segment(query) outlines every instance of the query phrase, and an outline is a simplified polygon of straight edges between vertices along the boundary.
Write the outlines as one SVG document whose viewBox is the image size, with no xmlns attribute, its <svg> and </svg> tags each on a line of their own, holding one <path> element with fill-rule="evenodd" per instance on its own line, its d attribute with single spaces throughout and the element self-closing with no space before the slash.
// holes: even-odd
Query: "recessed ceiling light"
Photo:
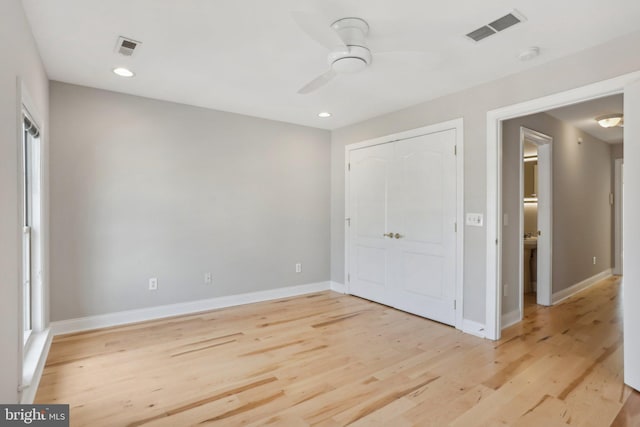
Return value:
<svg viewBox="0 0 640 427">
<path fill-rule="evenodd" d="M 111 70 L 117 75 L 123 77 L 133 77 L 136 75 L 132 71 L 126 68 L 122 67 L 118 67 Z"/>
<path fill-rule="evenodd" d="M 328 112 L 320 112 L 318 115 L 318 117 L 323 118 L 328 118 L 332 116 L 332 114 Z"/>
<path fill-rule="evenodd" d="M 623 122 L 623 115 L 618 113 L 614 114 L 610 114 L 598 117 L 595 119 L 601 127 L 606 128 L 614 127 L 618 126 L 622 126 Z"/>
</svg>

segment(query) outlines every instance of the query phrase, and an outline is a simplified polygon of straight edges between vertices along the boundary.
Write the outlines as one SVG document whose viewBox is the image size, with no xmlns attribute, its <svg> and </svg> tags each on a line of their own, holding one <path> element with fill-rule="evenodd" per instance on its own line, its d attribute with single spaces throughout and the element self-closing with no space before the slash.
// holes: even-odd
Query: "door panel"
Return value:
<svg viewBox="0 0 640 427">
<path fill-rule="evenodd" d="M 398 208 L 397 223 L 392 228 L 401 230 L 402 238 L 397 240 L 395 253 L 398 269 L 395 282 L 394 306 L 404 310 L 448 324 L 455 324 L 455 258 L 456 244 L 455 231 L 456 207 L 456 193 L 455 130 L 450 130 L 397 142 L 396 149 L 399 171 Z"/>
<path fill-rule="evenodd" d="M 390 143 L 382 145 L 354 151 L 350 153 L 350 202 L 351 210 L 350 233 L 350 293 L 375 301 L 388 304 L 388 264 L 389 260 L 388 241 L 384 236 L 387 227 L 388 183 L 394 148 Z"/>
<path fill-rule="evenodd" d="M 455 223 L 456 215 L 456 164 L 454 151 L 456 138 L 455 129 L 357 150 L 350 151 L 350 261 L 349 270 L 351 277 L 349 288 L 350 293 L 448 324 L 455 324 L 454 301 L 455 297 L 456 251 Z M 393 232 L 393 237 L 383 236 Z"/>
</svg>

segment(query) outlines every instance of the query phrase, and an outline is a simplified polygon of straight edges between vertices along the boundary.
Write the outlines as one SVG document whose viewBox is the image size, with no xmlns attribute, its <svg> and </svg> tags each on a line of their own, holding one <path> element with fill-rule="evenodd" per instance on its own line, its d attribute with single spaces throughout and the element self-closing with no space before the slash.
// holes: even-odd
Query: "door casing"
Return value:
<svg viewBox="0 0 640 427">
<path fill-rule="evenodd" d="M 502 190 L 501 186 L 502 178 L 499 166 L 502 161 L 502 122 L 514 118 L 579 103 L 606 96 L 624 93 L 626 86 L 640 79 L 640 70 L 631 73 L 566 91 L 519 103 L 493 110 L 487 112 L 486 121 L 487 131 L 486 156 L 486 188 L 487 192 L 486 223 L 487 230 L 486 237 L 486 272 L 485 283 L 486 287 L 485 326 L 486 337 L 493 340 L 498 340 L 501 335 L 502 294 L 500 285 L 502 281 L 501 273 L 502 263 L 501 257 L 502 245 L 501 221 L 502 211 Z"/>
</svg>

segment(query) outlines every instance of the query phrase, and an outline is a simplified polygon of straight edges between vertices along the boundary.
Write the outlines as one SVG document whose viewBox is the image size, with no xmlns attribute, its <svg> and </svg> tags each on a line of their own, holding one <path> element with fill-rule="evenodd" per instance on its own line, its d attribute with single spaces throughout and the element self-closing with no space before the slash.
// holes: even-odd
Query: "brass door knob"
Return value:
<svg viewBox="0 0 640 427">
<path fill-rule="evenodd" d="M 389 232 L 390 233 L 385 233 L 384 232 L 383 237 L 387 237 L 392 238 L 394 237 L 393 233 Z"/>
<path fill-rule="evenodd" d="M 397 239 L 399 239 L 403 237 L 401 234 L 397 233 L 395 233 L 394 237 Z"/>
</svg>

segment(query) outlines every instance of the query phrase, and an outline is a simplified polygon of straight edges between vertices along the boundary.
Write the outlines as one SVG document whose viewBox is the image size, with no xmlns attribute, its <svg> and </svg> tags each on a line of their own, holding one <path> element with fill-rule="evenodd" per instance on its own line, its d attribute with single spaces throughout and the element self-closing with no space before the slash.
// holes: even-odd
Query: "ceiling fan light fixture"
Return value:
<svg viewBox="0 0 640 427">
<path fill-rule="evenodd" d="M 367 62 L 363 58 L 357 57 L 343 57 L 333 62 L 332 65 L 333 70 L 341 74 L 355 73 L 361 71 L 367 67 Z"/>
<path fill-rule="evenodd" d="M 601 127 L 605 128 L 609 128 L 619 126 L 621 126 L 623 122 L 623 114 L 616 113 L 614 114 L 609 114 L 598 117 L 595 119 Z"/>
</svg>

